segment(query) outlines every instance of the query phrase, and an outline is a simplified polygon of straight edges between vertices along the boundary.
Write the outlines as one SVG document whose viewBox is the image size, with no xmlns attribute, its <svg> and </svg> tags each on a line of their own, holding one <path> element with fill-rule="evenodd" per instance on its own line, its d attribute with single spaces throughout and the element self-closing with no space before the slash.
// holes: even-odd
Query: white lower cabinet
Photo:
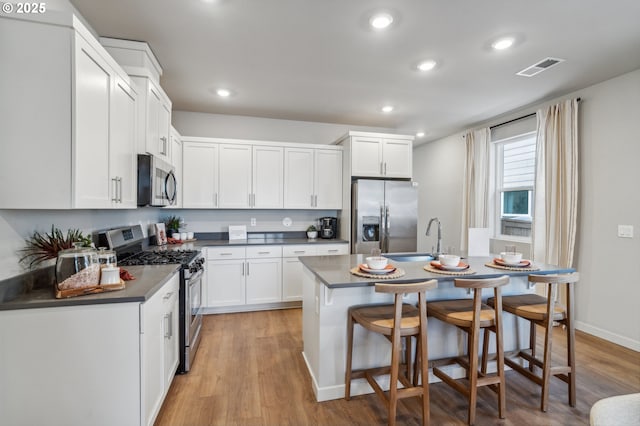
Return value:
<svg viewBox="0 0 640 426">
<path fill-rule="evenodd" d="M 135 302 L 68 306 L 0 311 L 0 384 L 0 423 L 8 425 L 34 425 L 38 424 L 74 426 L 87 425 L 153 425 L 178 365 L 178 305 L 179 275 L 175 274 L 145 303 Z"/>
<path fill-rule="evenodd" d="M 303 266 L 298 257 L 321 255 L 335 255 L 348 254 L 349 244 L 322 244 L 320 245 L 293 245 L 283 246 L 283 259 L 282 300 L 286 302 L 291 301 L 302 301 L 302 280 Z"/>
<path fill-rule="evenodd" d="M 279 302 L 281 298 L 282 266 L 281 258 L 282 254 L 281 246 L 261 246 L 257 247 L 207 247 L 207 288 L 206 307 L 240 306 L 247 304 L 255 304 Z"/>
<path fill-rule="evenodd" d="M 282 279 L 282 248 L 279 246 L 259 246 L 257 247 L 247 247 L 246 298 L 246 304 L 253 304 L 281 302 L 282 297 L 282 291 L 281 287 Z"/>
<path fill-rule="evenodd" d="M 208 307 L 217 307 L 241 305 L 245 304 L 246 295 L 245 282 L 245 263 L 246 251 L 245 247 L 207 247 L 206 252 L 207 263 L 206 272 L 206 292 L 205 305 Z"/>
<path fill-rule="evenodd" d="M 143 424 L 152 425 L 159 411 L 170 385 L 178 365 L 179 338 L 178 333 L 179 306 L 178 302 L 179 284 L 179 277 L 176 273 L 169 282 L 141 306 L 141 331 L 142 335 L 141 350 L 142 363 L 143 403 Z"/>
<path fill-rule="evenodd" d="M 302 264 L 298 258 L 303 256 L 348 254 L 349 245 L 337 244 L 309 244 L 274 246 L 220 247 L 207 247 L 207 263 L 206 308 L 237 307 L 247 311 L 247 305 L 302 301 Z"/>
</svg>

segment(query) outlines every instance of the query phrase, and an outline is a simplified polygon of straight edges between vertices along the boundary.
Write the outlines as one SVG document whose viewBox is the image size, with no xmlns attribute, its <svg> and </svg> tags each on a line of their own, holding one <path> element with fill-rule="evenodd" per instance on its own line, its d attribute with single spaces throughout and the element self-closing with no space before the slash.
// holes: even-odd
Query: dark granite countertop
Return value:
<svg viewBox="0 0 640 426">
<path fill-rule="evenodd" d="M 546 274 L 575 272 L 574 268 L 563 268 L 553 265 L 534 263 L 535 267 L 540 269 L 536 271 L 518 271 L 497 269 L 485 266 L 485 263 L 492 261 L 493 257 L 471 257 L 464 260 L 476 274 L 470 275 L 447 275 L 428 272 L 422 268 L 428 263 L 423 261 L 413 262 L 404 262 L 390 261 L 393 265 L 404 270 L 405 275 L 396 279 L 383 279 L 365 278 L 351 274 L 349 270 L 365 262 L 365 258 L 369 255 L 356 254 L 355 255 L 317 256 L 301 257 L 300 261 L 311 271 L 329 288 L 340 288 L 372 286 L 377 282 L 409 283 L 432 279 L 436 279 L 440 282 L 451 282 L 456 278 L 492 278 L 504 275 L 513 276 L 526 276 L 530 274 Z"/>
<path fill-rule="evenodd" d="M 325 244 L 348 244 L 348 241 L 337 239 L 318 239 L 296 238 L 252 238 L 245 240 L 234 241 L 224 240 L 206 239 L 198 240 L 192 243 L 194 248 L 200 248 L 210 246 L 243 246 L 266 245 L 287 245 L 310 244 L 316 244 L 320 245 Z"/>
<path fill-rule="evenodd" d="M 129 266 L 125 268 L 137 279 L 130 281 L 126 281 L 126 289 L 96 294 L 60 299 L 54 298 L 54 290 L 50 287 L 31 290 L 9 301 L 0 303 L 0 310 L 9 310 L 43 308 L 69 306 L 115 303 L 142 302 L 146 301 L 168 281 L 174 273 L 178 271 L 180 265 L 176 264 L 169 265 Z"/>
</svg>

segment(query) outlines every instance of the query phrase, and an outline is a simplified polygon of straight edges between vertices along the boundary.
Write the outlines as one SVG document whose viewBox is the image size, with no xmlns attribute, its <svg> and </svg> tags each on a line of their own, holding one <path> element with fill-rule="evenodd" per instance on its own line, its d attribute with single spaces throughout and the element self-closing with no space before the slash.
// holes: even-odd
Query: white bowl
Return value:
<svg viewBox="0 0 640 426">
<path fill-rule="evenodd" d="M 380 256 L 376 257 L 367 257 L 366 260 L 367 265 L 369 269 L 376 270 L 381 270 L 385 268 L 387 266 L 388 260 L 387 258 Z"/>
<path fill-rule="evenodd" d="M 500 254 L 501 258 L 505 263 L 510 264 L 517 264 L 521 262 L 522 258 L 522 253 L 513 253 L 501 252 Z"/>
<path fill-rule="evenodd" d="M 444 254 L 439 256 L 439 260 L 441 265 L 451 267 L 457 266 L 460 262 L 460 256 L 454 255 Z"/>
</svg>

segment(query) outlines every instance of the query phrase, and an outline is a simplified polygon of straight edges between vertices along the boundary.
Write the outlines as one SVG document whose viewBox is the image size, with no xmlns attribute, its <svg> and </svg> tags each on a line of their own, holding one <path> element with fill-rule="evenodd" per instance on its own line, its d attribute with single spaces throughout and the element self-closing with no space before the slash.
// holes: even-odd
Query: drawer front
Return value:
<svg viewBox="0 0 640 426">
<path fill-rule="evenodd" d="M 317 255 L 340 255 L 349 254 L 349 244 L 323 244 L 317 246 Z"/>
<path fill-rule="evenodd" d="M 206 247 L 206 256 L 208 260 L 238 259 L 245 259 L 246 247 L 230 247 L 226 246 L 224 247 Z"/>
<path fill-rule="evenodd" d="M 308 256 L 312 256 L 317 255 L 317 245 L 287 245 L 282 247 L 283 253 L 282 257 L 291 257 Z"/>
<path fill-rule="evenodd" d="M 265 258 L 282 257 L 282 246 L 253 246 L 246 248 L 246 258 Z"/>
</svg>

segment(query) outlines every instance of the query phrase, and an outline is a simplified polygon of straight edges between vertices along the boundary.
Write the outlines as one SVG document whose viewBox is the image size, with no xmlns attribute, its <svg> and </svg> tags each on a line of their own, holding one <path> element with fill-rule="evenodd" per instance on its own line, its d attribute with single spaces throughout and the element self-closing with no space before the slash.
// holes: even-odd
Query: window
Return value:
<svg viewBox="0 0 640 426">
<path fill-rule="evenodd" d="M 502 236 L 510 236 L 530 238 L 531 234 L 531 225 L 533 217 L 533 194 L 535 178 L 535 164 L 536 136 L 535 132 L 531 132 L 495 142 L 496 174 L 496 212 L 497 228 Z"/>
</svg>

